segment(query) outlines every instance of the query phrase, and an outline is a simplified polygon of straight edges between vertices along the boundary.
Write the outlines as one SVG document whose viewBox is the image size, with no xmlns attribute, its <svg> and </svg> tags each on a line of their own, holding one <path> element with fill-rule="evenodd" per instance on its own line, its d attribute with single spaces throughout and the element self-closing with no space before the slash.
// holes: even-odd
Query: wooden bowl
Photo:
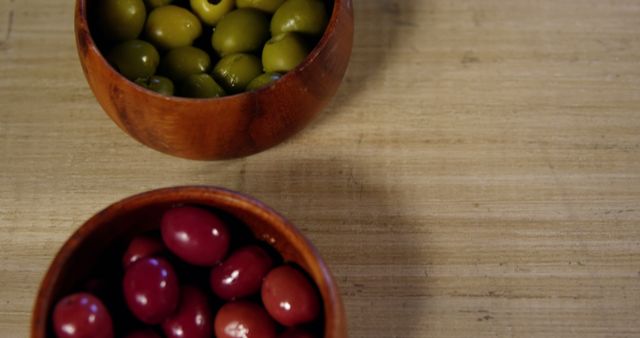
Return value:
<svg viewBox="0 0 640 338">
<path fill-rule="evenodd" d="M 145 145 L 165 153 L 185 158 L 207 160 L 232 158 L 250 155 L 274 146 L 301 130 L 316 114 L 324 108 L 335 93 L 346 70 L 353 43 L 353 14 L 351 0 L 325 0 L 328 8 L 332 8 L 330 20 L 324 34 L 316 46 L 301 64 L 272 85 L 256 91 L 215 99 L 191 99 L 162 96 L 136 85 L 122 76 L 106 61 L 98 47 L 101 43 L 92 32 L 91 17 L 99 0 L 76 0 L 75 27 L 77 46 L 82 68 L 89 84 L 99 103 L 115 123 L 128 134 Z"/>
<path fill-rule="evenodd" d="M 80 227 L 66 242 L 55 257 L 41 283 L 36 300 L 32 317 L 31 338 L 53 337 L 50 317 L 54 304 L 63 297 L 77 290 L 80 284 L 88 280 L 100 257 L 113 248 L 124 243 L 134 236 L 159 227 L 159 219 L 163 211 L 177 204 L 194 204 L 213 208 L 229 215 L 246 226 L 256 238 L 265 241 L 279 252 L 285 261 L 297 264 L 304 269 L 319 288 L 324 308 L 324 338 L 338 338 L 347 337 L 345 313 L 336 284 L 328 268 L 312 244 L 290 223 L 276 212 L 255 199 L 225 189 L 210 187 L 187 186 L 156 190 L 133 196 L 115 203 L 93 216 Z"/>
</svg>

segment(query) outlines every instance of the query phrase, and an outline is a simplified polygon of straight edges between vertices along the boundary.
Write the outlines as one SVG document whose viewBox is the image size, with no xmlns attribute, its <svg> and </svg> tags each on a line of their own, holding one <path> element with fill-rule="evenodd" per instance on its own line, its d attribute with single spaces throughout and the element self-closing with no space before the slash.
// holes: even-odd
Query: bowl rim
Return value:
<svg viewBox="0 0 640 338">
<path fill-rule="evenodd" d="M 119 215 L 151 205 L 185 199 L 195 199 L 199 201 L 220 202 L 225 206 L 230 206 L 250 213 L 274 225 L 281 231 L 293 237 L 291 244 L 300 254 L 302 259 L 315 263 L 309 268 L 316 271 L 307 271 L 309 275 L 317 274 L 323 280 L 327 298 L 322 295 L 325 322 L 324 327 L 325 337 L 346 337 L 346 314 L 337 285 L 335 278 L 311 241 L 304 236 L 298 228 L 276 211 L 257 199 L 236 191 L 216 186 L 200 185 L 186 185 L 155 189 L 132 195 L 116 201 L 93 215 L 81 225 L 68 237 L 52 259 L 38 287 L 31 315 L 31 338 L 38 338 L 46 337 L 48 318 L 48 312 L 53 304 L 51 284 L 60 277 L 61 271 L 65 261 L 71 257 L 86 238 L 103 224 Z M 328 313 L 334 314 L 329 318 Z M 333 326 L 329 327 L 330 322 Z"/>
<path fill-rule="evenodd" d="M 302 62 L 293 69 L 283 74 L 281 78 L 265 86 L 252 91 L 238 93 L 215 98 L 190 98 L 171 95 L 169 96 L 160 94 L 136 84 L 119 73 L 107 60 L 105 56 L 98 47 L 91 31 L 87 15 L 87 2 L 97 0 L 76 0 L 74 32 L 78 42 L 80 35 L 84 34 L 88 42 L 87 49 L 91 50 L 97 55 L 103 68 L 107 69 L 110 74 L 120 78 L 126 87 L 146 94 L 157 99 L 175 102 L 189 103 L 198 102 L 204 102 L 208 103 L 215 102 L 237 100 L 241 100 L 246 96 L 251 96 L 277 86 L 277 84 L 302 73 L 310 64 L 314 63 L 322 51 L 325 50 L 330 40 L 331 36 L 335 34 L 338 18 L 344 6 L 351 11 L 350 0 L 333 0 L 333 6 L 331 14 L 328 19 L 327 24 L 320 39 Z"/>
</svg>

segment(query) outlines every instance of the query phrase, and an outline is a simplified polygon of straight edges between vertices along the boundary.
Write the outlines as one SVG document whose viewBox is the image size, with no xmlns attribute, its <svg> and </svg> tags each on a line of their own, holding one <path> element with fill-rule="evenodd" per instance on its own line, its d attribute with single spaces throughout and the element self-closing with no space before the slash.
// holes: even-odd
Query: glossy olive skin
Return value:
<svg viewBox="0 0 640 338">
<path fill-rule="evenodd" d="M 160 67 L 160 71 L 165 75 L 175 81 L 180 81 L 190 75 L 204 73 L 209 71 L 211 64 L 210 56 L 204 51 L 198 48 L 191 46 L 186 46 L 173 49 L 166 53 L 161 62 Z"/>
<path fill-rule="evenodd" d="M 163 214 L 161 222 L 161 232 L 163 240 L 167 247 L 176 255 L 188 263 L 200 266 L 213 266 L 222 260 L 225 256 L 229 247 L 230 237 L 226 224 L 216 215 L 206 210 L 200 208 L 187 206 L 173 208 L 167 211 Z"/>
<path fill-rule="evenodd" d="M 246 89 L 247 91 L 256 90 L 266 86 L 277 80 L 281 78 L 283 76 L 279 73 L 272 72 L 270 73 L 264 73 L 260 75 L 255 78 L 247 85 Z"/>
<path fill-rule="evenodd" d="M 179 96 L 191 98 L 215 98 L 225 96 L 226 94 L 225 90 L 208 74 L 196 74 L 186 77 L 181 83 L 178 92 Z"/>
<path fill-rule="evenodd" d="M 303 39 L 295 33 L 285 33 L 274 37 L 265 44 L 262 54 L 262 61 L 265 72 L 280 72 L 284 73 L 293 69 L 305 59 L 308 54 L 308 50 Z"/>
<path fill-rule="evenodd" d="M 170 96 L 174 94 L 175 88 L 173 82 L 168 78 L 161 76 L 155 75 L 148 78 L 141 78 L 134 81 L 139 85 L 158 93 L 166 96 Z"/>
<path fill-rule="evenodd" d="M 220 298 L 226 300 L 236 299 L 256 294 L 260 291 L 263 279 L 270 270 L 273 265 L 273 260 L 265 250 L 257 246 L 247 246 L 238 249 L 231 254 L 223 263 L 213 268 L 210 277 L 210 284 L 213 291 Z"/>
<path fill-rule="evenodd" d="M 260 49 L 264 43 L 269 37 L 269 23 L 267 18 L 264 14 L 257 10 L 251 9 L 237 9 L 225 15 L 218 23 L 212 37 L 212 46 L 221 56 L 225 56 L 234 53 L 254 52 Z"/>
<path fill-rule="evenodd" d="M 98 14 L 99 26 L 105 38 L 114 41 L 123 41 L 137 38 L 142 31 L 146 17 L 146 9 L 142 0 L 111 0 L 107 1 L 100 1 Z"/>
<path fill-rule="evenodd" d="M 239 8 L 252 8 L 260 10 L 269 13 L 274 13 L 278 8 L 285 0 L 236 0 L 236 6 Z"/>
<path fill-rule="evenodd" d="M 199 17 L 201 21 L 208 25 L 212 26 L 217 24 L 222 17 L 229 12 L 234 8 L 234 0 L 221 0 L 217 4 L 212 3 L 208 0 L 190 0 L 190 5 L 193 12 Z"/>
<path fill-rule="evenodd" d="M 138 330 L 140 331 L 136 331 L 128 333 L 124 338 L 161 338 L 158 334 L 153 331 L 149 330 Z"/>
<path fill-rule="evenodd" d="M 114 338 L 112 319 L 110 315 L 105 307 L 99 299 L 92 295 L 87 293 L 77 293 L 68 296 L 59 301 L 54 308 L 53 317 L 53 328 L 58 338 Z"/>
<path fill-rule="evenodd" d="M 129 244 L 123 256 L 123 267 L 127 267 L 142 258 L 150 257 L 161 252 L 165 250 L 165 246 L 159 239 L 151 237 L 143 236 L 139 236 L 133 238 Z"/>
<path fill-rule="evenodd" d="M 155 8 L 149 15 L 146 22 L 145 31 L 150 42 L 156 46 L 163 49 L 171 49 L 191 45 L 195 39 L 201 35 L 202 31 L 202 27 L 198 18 L 192 13 L 184 8 L 172 5 Z"/>
<path fill-rule="evenodd" d="M 276 35 L 289 32 L 295 32 L 314 36 L 318 36 L 322 34 L 327 24 L 327 13 L 323 2 L 319 0 L 287 0 L 276 11 L 271 21 L 270 28 L 272 35 Z"/>
<path fill-rule="evenodd" d="M 279 334 L 277 338 L 318 338 L 318 336 L 313 334 L 310 332 L 300 328 L 288 328 L 288 329 L 280 334 Z"/>
<path fill-rule="evenodd" d="M 175 313 L 174 313 L 162 323 L 162 328 L 164 333 L 167 338 L 208 338 L 212 336 L 213 330 L 212 324 L 213 320 L 212 314 L 208 304 L 206 294 L 196 288 L 189 286 L 183 286 L 180 298 L 180 303 Z"/>
<path fill-rule="evenodd" d="M 262 65 L 259 58 L 251 54 L 239 53 L 224 56 L 214 67 L 213 74 L 215 80 L 219 83 L 230 93 L 239 93 L 245 90 L 246 86 L 255 78 L 262 73 Z"/>
<path fill-rule="evenodd" d="M 159 7 L 165 6 L 171 4 L 173 0 L 145 0 L 145 4 L 147 8 L 152 9 Z"/>
<path fill-rule="evenodd" d="M 294 326 L 310 322 L 318 318 L 321 308 L 320 298 L 316 289 L 302 272 L 290 266 L 285 265 L 274 269 L 266 276 L 263 282 L 261 293 L 263 303 L 269 314 L 277 321 L 283 325 L 288 326 Z"/>
<path fill-rule="evenodd" d="M 123 281 L 123 288 L 126 304 L 136 318 L 147 324 L 159 324 L 175 310 L 178 304 L 179 296 L 179 286 L 177 277 L 172 266 L 165 260 L 161 258 L 142 258 L 127 268 Z"/>
<path fill-rule="evenodd" d="M 108 54 L 107 58 L 114 68 L 124 76 L 133 81 L 139 78 L 147 78 L 153 75 L 156 71 L 160 57 L 158 52 L 152 44 L 141 40 L 129 40 L 115 46 Z"/>
<path fill-rule="evenodd" d="M 239 301 L 237 302 L 229 302 L 222 306 L 216 315 L 214 326 L 215 328 L 215 336 L 218 338 L 276 338 L 276 327 L 274 322 L 263 308 L 257 304 L 246 301 Z"/>
</svg>

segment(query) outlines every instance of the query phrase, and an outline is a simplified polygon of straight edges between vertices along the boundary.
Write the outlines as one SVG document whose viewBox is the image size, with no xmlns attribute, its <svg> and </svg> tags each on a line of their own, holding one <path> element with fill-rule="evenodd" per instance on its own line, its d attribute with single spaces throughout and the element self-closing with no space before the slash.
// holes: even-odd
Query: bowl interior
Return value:
<svg viewBox="0 0 640 338">
<path fill-rule="evenodd" d="M 101 32 L 98 18 L 99 12 L 98 5 L 101 0 L 77 0 L 85 3 L 86 12 L 82 13 L 86 15 L 86 20 L 88 24 L 89 32 L 94 44 L 97 46 L 100 53 L 107 63 L 105 56 L 107 51 L 111 49 L 117 43 L 104 37 Z M 193 45 L 205 51 L 211 55 L 213 64 L 219 59 L 216 52 L 212 50 L 211 42 L 211 38 L 213 31 L 209 26 L 203 24 L 203 30 L 201 36 L 194 41 Z M 334 10 L 334 5 L 338 0 L 321 0 L 325 5 L 328 17 L 327 31 L 331 22 L 337 15 Z M 326 30 L 319 38 L 306 37 L 310 45 L 315 49 L 317 48 L 321 39 L 326 35 Z M 190 6 L 188 0 L 174 0 L 171 5 L 175 5 L 188 8 Z M 144 29 L 138 38 L 146 40 Z M 144 90 L 154 96 L 159 94 L 149 90 Z M 308 59 L 315 54 L 312 50 L 307 57 Z M 246 94 L 241 92 L 240 94 L 228 95 L 226 97 Z M 162 56 L 166 51 L 158 49 Z M 147 8 L 147 16 L 151 10 Z M 219 98 L 212 100 L 221 100 Z"/>
<path fill-rule="evenodd" d="M 95 215 L 74 233 L 57 254 L 42 282 L 34 311 L 32 337 L 42 338 L 51 336 L 49 316 L 55 303 L 64 296 L 79 289 L 91 277 L 104 272 L 105 276 L 120 275 L 116 271 L 120 270 L 120 257 L 129 240 L 134 236 L 157 229 L 163 211 L 174 206 L 184 204 L 195 205 L 211 209 L 227 221 L 234 240 L 254 237 L 275 249 L 286 262 L 296 264 L 304 269 L 319 288 L 324 303 L 325 337 L 342 337 L 342 333 L 335 335 L 331 332 L 341 332 L 345 330 L 335 330 L 344 324 L 342 305 L 334 282 L 325 264 L 311 244 L 294 227 L 278 214 L 258 201 L 223 189 L 204 187 L 182 187 L 158 190 L 131 197 L 116 203 Z M 202 274 L 206 276 L 206 271 L 202 270 Z"/>
</svg>

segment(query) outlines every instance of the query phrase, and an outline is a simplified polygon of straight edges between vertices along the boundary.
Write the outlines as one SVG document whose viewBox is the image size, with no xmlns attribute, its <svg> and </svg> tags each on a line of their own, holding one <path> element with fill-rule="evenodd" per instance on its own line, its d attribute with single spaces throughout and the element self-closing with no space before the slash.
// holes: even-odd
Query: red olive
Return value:
<svg viewBox="0 0 640 338">
<path fill-rule="evenodd" d="M 278 322 L 286 326 L 292 326 L 306 323 L 312 321 L 318 317 L 320 310 L 320 302 L 318 294 L 315 288 L 302 272 L 290 266 L 282 266 L 272 270 L 265 278 L 262 287 L 261 293 L 263 304 L 270 315 Z"/>
<path fill-rule="evenodd" d="M 273 261 L 267 252 L 263 249 L 257 246 L 246 246 L 235 251 L 221 264 L 213 268 L 210 277 L 211 288 L 216 295 L 223 299 L 228 300 L 248 296 L 259 292 L 263 279 L 273 265 Z"/>
<path fill-rule="evenodd" d="M 188 286 L 183 287 L 178 308 L 172 315 L 163 322 L 162 327 L 167 338 L 208 338 L 212 336 L 212 315 L 208 305 L 206 295 L 201 291 L 194 287 Z"/>
<path fill-rule="evenodd" d="M 183 260 L 194 265 L 207 266 L 212 266 L 224 258 L 228 249 L 230 237 L 226 226 L 221 219 L 212 213 L 203 209 L 192 207 L 179 207 L 166 211 L 162 217 L 161 226 L 162 237 L 167 247 L 175 254 Z"/>
<path fill-rule="evenodd" d="M 152 237 L 141 236 L 133 238 L 123 256 L 123 265 L 125 268 L 139 259 L 152 256 L 161 252 L 165 249 L 164 245 L 161 240 Z"/>
<path fill-rule="evenodd" d="M 239 301 L 237 302 L 229 302 L 222 306 L 218 312 L 215 319 L 215 334 L 217 338 L 275 338 L 276 334 L 275 323 L 263 308 L 257 304 L 246 301 Z"/>
<path fill-rule="evenodd" d="M 92 295 L 87 293 L 77 293 L 68 296 L 59 301 L 55 307 L 53 314 L 53 322 L 55 334 L 59 338 L 114 338 L 112 320 L 110 315 L 105 307 L 99 299 Z"/>
<path fill-rule="evenodd" d="M 175 310 L 178 303 L 179 295 L 179 287 L 177 278 L 173 268 L 166 260 L 159 258 L 143 258 L 134 263 L 126 270 L 123 283 L 123 289 L 126 302 L 132 313 L 141 321 L 148 324 L 157 324 L 161 322 Z"/>
<path fill-rule="evenodd" d="M 316 338 L 317 336 L 311 333 L 310 332 L 300 328 L 290 328 L 280 334 L 277 338 Z"/>
<path fill-rule="evenodd" d="M 141 331 L 137 331 L 131 332 L 124 337 L 125 338 L 161 338 L 158 334 L 151 330 L 139 330 Z"/>
</svg>

